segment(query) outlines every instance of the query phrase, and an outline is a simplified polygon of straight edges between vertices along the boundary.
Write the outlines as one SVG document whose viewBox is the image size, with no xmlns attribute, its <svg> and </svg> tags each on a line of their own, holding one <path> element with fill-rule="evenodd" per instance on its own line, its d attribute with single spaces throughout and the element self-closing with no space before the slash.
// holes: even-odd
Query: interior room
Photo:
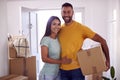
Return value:
<svg viewBox="0 0 120 80">
<path fill-rule="evenodd" d="M 120 78 L 120 61 L 120 53 L 120 34 L 120 7 L 120 0 L 0 0 L 0 45 L 1 43 L 0 50 L 0 77 L 2 77 L 10 74 L 10 68 L 12 68 L 10 64 L 12 60 L 10 57 L 10 51 L 8 39 L 9 36 L 21 36 L 23 35 L 27 40 L 29 45 L 29 51 L 33 57 L 34 58 L 24 60 L 27 62 L 32 64 L 25 64 L 28 65 L 36 65 L 33 67 L 27 67 L 30 69 L 34 69 L 32 68 L 36 69 L 27 73 L 32 76 L 36 77 L 32 79 L 39 80 L 38 77 L 41 70 L 44 64 L 41 59 L 41 55 L 40 41 L 42 37 L 44 34 L 46 24 L 49 17 L 53 15 L 58 16 L 61 20 L 62 23 L 64 23 L 61 16 L 61 6 L 64 2 L 68 2 L 72 4 L 74 8 L 75 13 L 73 17 L 73 19 L 88 26 L 93 30 L 103 37 L 107 42 L 109 48 L 110 58 L 110 62 L 111 66 L 114 66 L 115 70 L 115 77 L 119 80 Z M 84 45 L 83 46 L 84 49 L 90 48 L 92 46 L 98 44 L 89 40 L 86 40 Z M 103 73 L 102 75 L 109 77 L 110 77 L 110 70 L 108 71 Z M 13 66 L 13 72 L 14 74 L 15 69 Z M 86 80 L 90 80 L 92 79 L 86 78 Z M 34 73 L 36 74 L 31 74 Z"/>
</svg>

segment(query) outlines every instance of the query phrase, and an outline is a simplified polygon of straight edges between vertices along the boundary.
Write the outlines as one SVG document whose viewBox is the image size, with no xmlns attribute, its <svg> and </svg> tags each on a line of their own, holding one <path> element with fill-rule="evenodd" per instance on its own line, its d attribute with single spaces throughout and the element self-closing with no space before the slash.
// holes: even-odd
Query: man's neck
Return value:
<svg viewBox="0 0 120 80">
<path fill-rule="evenodd" d="M 72 19 L 69 23 L 65 23 L 66 26 L 70 25 L 70 23 L 71 25 L 73 21 Z"/>
</svg>

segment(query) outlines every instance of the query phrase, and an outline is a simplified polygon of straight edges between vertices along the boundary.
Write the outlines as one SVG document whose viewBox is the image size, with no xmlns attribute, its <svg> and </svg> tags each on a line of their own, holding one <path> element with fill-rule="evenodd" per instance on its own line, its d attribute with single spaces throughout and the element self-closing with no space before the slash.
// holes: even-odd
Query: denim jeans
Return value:
<svg viewBox="0 0 120 80">
<path fill-rule="evenodd" d="M 82 73 L 80 67 L 79 69 L 69 70 L 64 70 L 60 69 L 60 72 L 61 80 L 85 80 L 85 77 Z"/>
<path fill-rule="evenodd" d="M 39 80 L 62 80 L 60 78 L 60 74 L 59 72 L 57 76 L 53 75 L 41 75 L 40 73 L 39 77 Z"/>
</svg>

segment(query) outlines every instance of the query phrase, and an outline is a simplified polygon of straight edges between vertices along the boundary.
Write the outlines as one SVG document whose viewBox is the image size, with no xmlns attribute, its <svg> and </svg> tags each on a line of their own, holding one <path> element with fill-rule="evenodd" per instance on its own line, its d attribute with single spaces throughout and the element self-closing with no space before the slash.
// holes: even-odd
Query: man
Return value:
<svg viewBox="0 0 120 80">
<path fill-rule="evenodd" d="M 101 36 L 94 32 L 86 26 L 73 20 L 72 18 L 74 13 L 73 6 L 69 3 L 64 3 L 62 6 L 61 10 L 61 14 L 63 19 L 65 23 L 62 26 L 61 30 L 59 34 L 59 38 L 61 46 L 61 57 L 67 56 L 67 57 L 72 59 L 72 62 L 69 64 L 61 64 L 60 68 L 61 76 L 61 80 L 85 80 L 85 76 L 82 74 L 79 63 L 78 62 L 76 54 L 81 48 L 83 44 L 83 41 L 87 38 L 89 38 L 100 43 L 104 52 L 106 59 L 106 61 L 107 71 L 110 67 L 110 61 L 108 47 L 106 41 Z"/>
</svg>

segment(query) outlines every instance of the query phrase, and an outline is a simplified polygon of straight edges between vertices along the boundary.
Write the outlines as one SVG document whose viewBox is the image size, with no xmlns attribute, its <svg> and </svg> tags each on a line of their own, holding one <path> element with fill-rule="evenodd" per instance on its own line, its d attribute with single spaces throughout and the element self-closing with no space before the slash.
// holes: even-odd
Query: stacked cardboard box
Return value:
<svg viewBox="0 0 120 80">
<path fill-rule="evenodd" d="M 12 75 L 3 76 L 5 77 L 0 77 L 0 80 L 28 80 L 28 78 L 29 77 L 20 75 L 16 75 L 10 74 Z"/>
<path fill-rule="evenodd" d="M 17 57 L 17 53 L 14 46 L 10 47 L 9 48 L 9 58 L 16 58 Z"/>
<path fill-rule="evenodd" d="M 98 79 L 96 78 L 102 78 L 98 76 L 101 76 L 102 72 L 105 71 L 106 67 L 105 61 L 105 57 L 103 52 L 101 46 L 98 46 L 93 48 L 85 50 L 80 50 L 77 54 L 79 63 L 83 74 L 86 75 L 92 75 L 92 80 L 100 80 Z"/>
<path fill-rule="evenodd" d="M 10 74 L 14 74 L 19 75 L 28 76 L 28 79 L 31 80 L 36 80 L 36 75 L 37 77 L 36 72 L 36 56 L 26 57 L 17 57 L 17 53 L 14 47 L 10 47 L 9 50 L 9 72 Z"/>
</svg>

